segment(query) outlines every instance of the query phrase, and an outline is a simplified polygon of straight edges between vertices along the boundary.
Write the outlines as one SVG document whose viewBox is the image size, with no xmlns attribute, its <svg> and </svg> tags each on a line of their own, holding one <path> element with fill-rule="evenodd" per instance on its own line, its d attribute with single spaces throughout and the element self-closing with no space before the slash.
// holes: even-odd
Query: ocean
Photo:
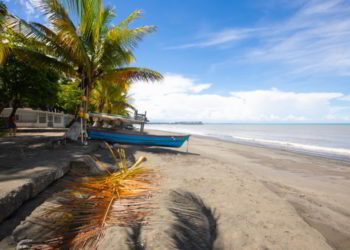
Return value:
<svg viewBox="0 0 350 250">
<path fill-rule="evenodd" d="M 350 124 L 214 124 L 194 125 L 150 124 L 146 126 L 150 129 L 163 130 L 210 137 L 233 142 L 274 148 L 303 153 L 321 156 L 329 158 L 350 161 Z"/>
</svg>

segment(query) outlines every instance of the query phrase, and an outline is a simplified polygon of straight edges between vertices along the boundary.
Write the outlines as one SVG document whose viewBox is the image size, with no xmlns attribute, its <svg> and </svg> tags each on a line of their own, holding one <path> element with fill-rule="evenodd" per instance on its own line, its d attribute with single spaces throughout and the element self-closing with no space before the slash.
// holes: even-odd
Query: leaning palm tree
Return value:
<svg viewBox="0 0 350 250">
<path fill-rule="evenodd" d="M 111 21 L 115 16 L 114 10 L 109 7 L 105 7 L 102 0 L 40 0 L 37 6 L 48 19 L 49 25 L 34 22 L 30 23 L 10 15 L 5 18 L 5 32 L 0 33 L 0 62 L 3 62 L 10 53 L 23 60 L 29 59 L 39 67 L 51 67 L 68 77 L 79 81 L 81 87 L 85 90 L 84 109 L 86 113 L 91 91 L 98 81 L 106 81 L 117 84 L 123 81 L 144 80 L 151 81 L 160 80 L 162 77 L 160 73 L 146 68 L 128 67 L 131 62 L 135 61 L 133 50 L 137 44 L 145 35 L 155 31 L 155 26 L 144 26 L 136 28 L 129 28 L 130 23 L 141 16 L 141 11 L 135 11 L 117 25 L 112 25 Z"/>
</svg>

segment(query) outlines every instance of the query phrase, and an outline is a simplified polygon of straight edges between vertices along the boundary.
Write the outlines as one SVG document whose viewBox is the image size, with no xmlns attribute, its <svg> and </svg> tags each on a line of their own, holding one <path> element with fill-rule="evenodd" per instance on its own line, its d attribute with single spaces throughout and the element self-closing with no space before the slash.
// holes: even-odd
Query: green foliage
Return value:
<svg viewBox="0 0 350 250">
<path fill-rule="evenodd" d="M 140 17 L 140 11 L 136 11 L 117 25 L 112 25 L 111 21 L 115 14 L 112 8 L 104 7 L 104 0 L 41 0 L 37 6 L 47 17 L 51 27 L 36 23 L 29 23 L 19 19 L 13 19 L 11 25 L 7 25 L 6 32 L 0 35 L 0 62 L 10 53 L 14 54 L 23 60 L 31 59 L 36 66 L 43 67 L 48 67 L 63 73 L 79 82 L 89 94 L 99 80 L 107 80 L 117 85 L 121 80 L 128 81 L 140 79 L 154 81 L 162 78 L 161 74 L 152 70 L 141 68 L 132 68 L 126 67 L 135 60 L 133 50 L 142 38 L 155 30 L 155 26 L 144 26 L 130 29 L 129 24 L 134 20 Z"/>
<path fill-rule="evenodd" d="M 83 90 L 79 87 L 79 83 L 75 82 L 64 82 L 66 83 L 61 83 L 59 87 L 58 98 L 58 106 L 65 110 L 65 112 L 72 114 L 75 114 L 77 111 L 81 102 L 81 97 L 83 94 Z"/>
<path fill-rule="evenodd" d="M 7 13 L 7 9 L 5 4 L 1 1 L 0 2 L 0 28 L 4 20 L 4 16 L 5 17 Z"/>
<path fill-rule="evenodd" d="M 0 68 L 0 92 L 2 105 L 9 107 L 10 103 L 17 108 L 23 106 L 29 106 L 33 108 L 39 108 L 46 109 L 52 107 L 57 103 L 58 83 L 59 76 L 54 71 L 43 68 L 44 69 L 38 69 L 33 67 L 30 61 L 25 62 L 19 61 L 16 57 L 12 56 L 8 58 L 8 59 L 4 67 Z"/>
<path fill-rule="evenodd" d="M 128 98 L 127 93 L 130 82 L 120 82 L 117 86 L 111 82 L 105 81 L 99 81 L 92 92 L 91 99 L 90 101 L 95 109 L 94 111 L 113 114 L 123 115 L 127 115 L 126 107 L 128 106 Z"/>
</svg>

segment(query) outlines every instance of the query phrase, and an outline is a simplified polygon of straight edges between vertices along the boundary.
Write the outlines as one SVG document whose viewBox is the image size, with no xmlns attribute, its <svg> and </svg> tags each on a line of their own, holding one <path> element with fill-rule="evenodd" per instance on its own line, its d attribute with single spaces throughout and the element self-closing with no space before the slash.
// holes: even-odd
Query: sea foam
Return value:
<svg viewBox="0 0 350 250">
<path fill-rule="evenodd" d="M 338 128 L 330 126 L 326 127 L 324 126 L 302 125 L 303 127 L 296 125 L 295 126 L 274 125 L 269 126 L 251 125 L 185 125 L 151 125 L 150 128 L 159 130 L 176 132 L 209 137 L 229 141 L 246 144 L 281 149 L 289 151 L 305 153 L 337 159 L 350 160 L 350 144 L 345 147 L 339 145 L 346 145 L 348 139 L 346 133 L 350 130 L 350 126 L 346 127 L 346 131 L 341 132 Z M 331 129 L 335 134 L 330 136 Z M 337 136 L 337 140 L 333 139 Z"/>
</svg>

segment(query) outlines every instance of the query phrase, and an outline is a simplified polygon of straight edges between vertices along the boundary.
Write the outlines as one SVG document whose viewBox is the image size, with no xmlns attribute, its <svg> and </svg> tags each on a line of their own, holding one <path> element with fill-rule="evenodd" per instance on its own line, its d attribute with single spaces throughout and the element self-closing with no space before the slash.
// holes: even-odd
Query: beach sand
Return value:
<svg viewBox="0 0 350 250">
<path fill-rule="evenodd" d="M 244 145 L 202 137 L 191 136 L 187 153 L 186 145 L 179 149 L 147 147 L 124 146 L 130 156 L 136 159 L 144 155 L 149 160 L 143 165 L 158 169 L 161 175 L 159 190 L 153 197 L 156 207 L 153 214 L 147 218 L 142 228 L 113 227 L 108 230 L 98 249 L 144 249 L 129 246 L 138 239 L 150 249 L 174 249 L 176 244 L 185 243 L 187 248 L 180 249 L 191 249 L 188 242 L 213 244 L 215 249 L 350 249 L 350 163 L 266 148 Z M 207 225 L 216 226 L 217 233 L 206 234 Z M 187 230 L 174 224 L 180 221 L 192 230 Z M 25 222 L 22 222 L 14 232 L 20 232 Z M 164 134 L 166 132 L 150 131 L 154 133 Z M 199 247 L 195 249 L 213 249 L 211 248 Z M 7 245 L 7 237 L 3 243 Z M 183 231 L 184 235 L 178 235 Z M 173 212 L 182 211 L 177 214 Z M 210 208 L 212 212 L 205 208 Z"/>
<path fill-rule="evenodd" d="M 179 149 L 142 148 L 134 149 L 136 157 L 144 155 L 148 158 L 147 165 L 160 169 L 162 179 L 160 187 L 161 191 L 157 197 L 161 208 L 150 219 L 150 226 L 145 227 L 142 233 L 149 249 L 170 249 L 173 242 L 170 237 L 174 218 L 167 208 L 172 207 L 169 196 L 172 190 L 183 192 L 191 192 L 201 197 L 207 206 L 214 210 L 217 217 L 218 234 L 214 246 L 223 249 L 350 249 L 350 163 L 265 148 L 243 145 L 206 138 L 192 136 L 189 145 L 189 153 L 186 152 L 186 145 Z"/>
</svg>

